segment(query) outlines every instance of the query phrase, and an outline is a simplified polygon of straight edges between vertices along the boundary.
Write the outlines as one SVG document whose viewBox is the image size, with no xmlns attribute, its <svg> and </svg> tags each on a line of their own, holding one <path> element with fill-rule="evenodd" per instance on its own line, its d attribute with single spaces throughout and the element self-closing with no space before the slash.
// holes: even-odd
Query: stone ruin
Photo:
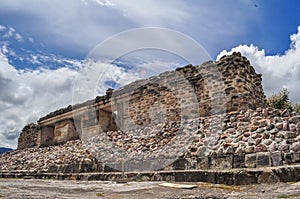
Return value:
<svg viewBox="0 0 300 199">
<path fill-rule="evenodd" d="M 262 86 L 262 76 L 256 73 L 247 58 L 235 51 L 232 55 L 222 57 L 218 62 L 209 61 L 197 66 L 188 65 L 173 71 L 169 71 L 147 79 L 134 82 L 116 90 L 108 89 L 106 95 L 52 112 L 38 120 L 38 125 L 31 124 L 24 127 L 19 138 L 18 149 L 52 146 L 72 140 L 80 139 L 85 140 L 92 138 L 100 144 L 104 141 L 96 137 L 104 134 L 112 144 L 129 152 L 144 152 L 150 156 L 172 140 L 176 135 L 178 129 L 188 133 L 189 139 L 192 139 L 186 151 L 177 154 L 176 161 L 163 169 L 166 170 L 207 169 L 242 168 L 251 168 L 267 166 L 279 166 L 285 164 L 300 163 L 300 117 L 288 111 L 277 110 L 266 106 L 266 101 Z M 148 135 L 143 137 L 134 136 L 136 131 Z M 97 166 L 97 171 L 108 171 L 106 166 L 101 167 Z M 56 171 L 52 166 L 52 171 L 60 172 L 62 167 L 57 167 Z M 115 170 L 121 170 L 119 166 L 115 166 Z M 103 159 L 97 160 L 104 163 Z M 152 169 L 151 165 L 148 169 Z"/>
</svg>

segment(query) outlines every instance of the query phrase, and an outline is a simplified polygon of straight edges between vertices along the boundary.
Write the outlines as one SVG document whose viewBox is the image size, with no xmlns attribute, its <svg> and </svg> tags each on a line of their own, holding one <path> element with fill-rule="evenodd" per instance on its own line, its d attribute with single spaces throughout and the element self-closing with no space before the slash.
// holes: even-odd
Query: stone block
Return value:
<svg viewBox="0 0 300 199">
<path fill-rule="evenodd" d="M 204 157 L 202 158 L 198 158 L 197 160 L 197 164 L 196 169 L 205 169 L 203 170 L 208 169 L 210 168 L 210 157 Z"/>
<path fill-rule="evenodd" d="M 232 185 L 234 184 L 234 173 L 232 172 L 217 172 L 216 174 L 216 178 L 214 179 L 216 179 L 215 183 L 217 184 L 221 184 Z"/>
<path fill-rule="evenodd" d="M 283 155 L 283 163 L 286 164 L 291 164 L 292 162 L 292 153 L 288 152 L 285 152 Z"/>
<path fill-rule="evenodd" d="M 233 164 L 233 155 L 227 155 L 225 156 L 212 156 L 211 158 L 210 169 L 231 169 Z"/>
<path fill-rule="evenodd" d="M 270 153 L 271 166 L 279 166 L 283 165 L 282 158 L 282 152 L 280 151 L 277 151 Z"/>
<path fill-rule="evenodd" d="M 264 167 L 272 165 L 270 163 L 270 153 L 268 152 L 260 152 L 256 154 L 256 167 Z"/>
<path fill-rule="evenodd" d="M 256 184 L 257 182 L 257 174 L 254 172 L 242 171 L 238 173 L 235 173 L 234 178 L 234 184 L 237 185 L 245 185 Z M 248 155 L 250 155 L 249 153 Z"/>
<path fill-rule="evenodd" d="M 233 168 L 244 168 L 245 166 L 245 154 L 239 154 L 241 155 L 234 154 L 233 157 Z"/>
<path fill-rule="evenodd" d="M 261 184 L 264 183 L 275 183 L 280 182 L 280 180 L 278 176 L 271 170 L 269 171 L 270 170 L 266 171 L 268 170 L 264 171 L 259 175 L 257 179 L 257 183 Z"/>
<path fill-rule="evenodd" d="M 180 159 L 176 159 L 178 160 L 174 161 L 172 165 L 174 171 L 175 170 L 183 170 L 187 169 L 188 165 L 190 164 L 189 161 L 185 160 L 187 159 L 182 158 Z"/>
<path fill-rule="evenodd" d="M 255 168 L 256 166 L 256 155 L 255 153 L 253 154 L 246 154 L 245 157 L 245 166 L 248 168 Z"/>
<path fill-rule="evenodd" d="M 293 152 L 292 155 L 292 163 L 300 163 L 300 152 Z"/>
</svg>

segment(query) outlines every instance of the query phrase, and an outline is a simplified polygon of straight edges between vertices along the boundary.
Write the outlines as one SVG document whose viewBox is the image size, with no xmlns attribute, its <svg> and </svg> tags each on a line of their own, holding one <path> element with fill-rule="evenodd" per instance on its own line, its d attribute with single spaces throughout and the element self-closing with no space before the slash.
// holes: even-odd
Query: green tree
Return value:
<svg viewBox="0 0 300 199">
<path fill-rule="evenodd" d="M 278 94 L 274 94 L 270 96 L 267 100 L 268 105 L 274 108 L 279 109 L 288 109 L 292 111 L 293 110 L 293 106 L 289 98 L 289 92 L 287 88 L 283 88 Z"/>
</svg>

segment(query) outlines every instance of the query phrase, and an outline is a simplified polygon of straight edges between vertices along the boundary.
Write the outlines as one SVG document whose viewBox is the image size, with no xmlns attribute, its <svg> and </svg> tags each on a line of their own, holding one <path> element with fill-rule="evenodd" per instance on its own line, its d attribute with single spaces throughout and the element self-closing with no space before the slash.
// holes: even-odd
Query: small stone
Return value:
<svg viewBox="0 0 300 199">
<path fill-rule="evenodd" d="M 254 152 L 254 147 L 252 146 L 247 146 L 245 149 L 245 153 L 250 154 Z"/>
<path fill-rule="evenodd" d="M 296 137 L 296 133 L 295 132 L 287 131 L 285 134 L 285 139 L 295 138 Z"/>
<path fill-rule="evenodd" d="M 300 151 L 300 142 L 296 142 L 292 144 L 291 149 L 292 151 L 296 152 Z"/>
<path fill-rule="evenodd" d="M 272 143 L 272 140 L 268 139 L 266 139 L 262 141 L 262 143 L 268 146 Z"/>
<path fill-rule="evenodd" d="M 224 152 L 226 154 L 233 154 L 234 152 L 233 148 L 234 147 L 230 146 L 226 148 Z"/>
<path fill-rule="evenodd" d="M 236 117 L 232 116 L 231 116 L 229 120 L 231 121 L 229 122 L 235 122 L 236 121 Z"/>
<path fill-rule="evenodd" d="M 279 131 L 281 132 L 277 133 L 276 137 L 279 138 L 284 139 L 285 137 L 285 132 L 283 131 Z"/>
<path fill-rule="evenodd" d="M 285 131 L 288 131 L 289 130 L 289 126 L 287 122 L 283 122 L 283 128 L 281 128 Z"/>
<path fill-rule="evenodd" d="M 259 125 L 259 127 L 266 127 L 268 124 L 268 120 L 264 119 L 258 121 Z"/>
<path fill-rule="evenodd" d="M 266 132 L 262 134 L 262 138 L 265 139 L 271 138 L 270 137 L 270 136 L 268 132 Z"/>
<path fill-rule="evenodd" d="M 235 128 L 230 128 L 226 130 L 227 133 L 232 134 L 236 132 Z"/>
<path fill-rule="evenodd" d="M 260 116 L 259 115 L 259 113 L 258 112 L 254 112 L 252 115 L 252 117 Z"/>
<path fill-rule="evenodd" d="M 276 128 L 275 128 L 271 130 L 270 133 L 271 134 L 276 134 L 280 131 Z"/>
<path fill-rule="evenodd" d="M 300 116 L 298 115 L 296 116 L 294 116 L 289 119 L 289 123 L 291 123 L 295 124 L 300 123 Z"/>
<path fill-rule="evenodd" d="M 290 114 L 289 110 L 287 109 L 283 110 L 281 113 L 281 117 L 288 117 Z"/>
<path fill-rule="evenodd" d="M 244 132 L 244 134 L 242 134 L 246 137 L 249 137 L 250 136 L 250 132 Z"/>
<path fill-rule="evenodd" d="M 256 140 L 255 138 L 255 145 L 257 145 L 261 143 L 262 141 L 262 139 L 261 138 L 257 138 Z"/>
<path fill-rule="evenodd" d="M 256 140 L 252 138 L 251 137 L 248 141 L 248 145 L 251 146 L 257 145 L 256 144 Z"/>
<path fill-rule="evenodd" d="M 198 136 L 197 136 L 195 137 L 194 138 L 194 142 L 199 142 L 199 140 L 200 140 Z"/>
<path fill-rule="evenodd" d="M 295 124 L 291 124 L 289 125 L 290 131 L 295 132 L 297 131 L 297 128 Z"/>
<path fill-rule="evenodd" d="M 275 128 L 279 129 L 277 130 L 282 130 L 283 126 L 283 123 L 281 121 L 280 123 L 276 123 L 275 126 Z"/>
<path fill-rule="evenodd" d="M 257 112 L 261 112 L 262 110 L 261 106 L 260 108 L 259 106 L 256 110 Z"/>
<path fill-rule="evenodd" d="M 242 141 L 247 142 L 249 139 L 249 137 L 244 137 L 243 136 Z"/>
<path fill-rule="evenodd" d="M 273 119 L 275 123 L 282 122 L 282 118 L 278 117 L 274 117 Z"/>
<path fill-rule="evenodd" d="M 261 143 L 257 145 L 254 150 L 256 152 L 266 152 L 267 150 L 267 149 L 266 145 L 265 145 Z"/>
<path fill-rule="evenodd" d="M 258 128 L 256 131 L 256 133 L 260 133 L 259 134 L 265 131 L 265 129 L 263 128 Z"/>
<path fill-rule="evenodd" d="M 279 151 L 288 151 L 289 149 L 289 147 L 286 141 L 284 139 L 280 144 L 278 148 Z"/>
<path fill-rule="evenodd" d="M 262 114 L 265 118 L 266 117 L 268 116 L 268 109 L 264 108 L 266 109 L 263 109 Z"/>
<path fill-rule="evenodd" d="M 276 126 L 273 124 L 269 124 L 266 128 L 266 130 L 270 131 L 271 130 Z"/>
<path fill-rule="evenodd" d="M 269 146 L 269 151 L 272 152 L 276 151 L 277 149 L 277 143 L 276 142 L 272 142 Z"/>
<path fill-rule="evenodd" d="M 296 137 L 298 138 L 297 139 L 300 141 L 300 135 Z"/>
<path fill-rule="evenodd" d="M 245 149 L 243 147 L 239 146 L 236 150 L 235 153 L 240 155 L 245 153 Z"/>
<path fill-rule="evenodd" d="M 254 125 L 251 125 L 249 130 L 252 132 L 257 130 L 258 126 Z"/>
</svg>

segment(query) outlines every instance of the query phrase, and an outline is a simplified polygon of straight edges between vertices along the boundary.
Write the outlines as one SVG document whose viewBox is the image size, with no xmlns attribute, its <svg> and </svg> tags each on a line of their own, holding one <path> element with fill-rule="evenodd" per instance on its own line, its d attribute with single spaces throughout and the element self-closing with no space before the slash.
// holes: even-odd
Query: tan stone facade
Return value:
<svg viewBox="0 0 300 199">
<path fill-rule="evenodd" d="M 221 113 L 252 109 L 265 106 L 265 98 L 261 83 L 262 80 L 261 75 L 257 74 L 247 59 L 239 53 L 235 53 L 232 55 L 223 57 L 217 62 L 207 62 L 199 66 L 194 66 L 190 65 L 149 78 L 145 80 L 136 81 L 116 90 L 108 90 L 106 95 L 84 103 L 68 107 L 51 113 L 42 118 L 38 121 L 40 129 L 36 145 L 45 146 L 63 142 L 74 139 L 92 136 L 103 132 L 120 130 L 125 131 L 135 128 L 143 127 L 172 121 L 179 121 L 183 118 L 190 118 L 203 117 Z M 27 147 L 20 139 L 19 146 Z"/>
</svg>

